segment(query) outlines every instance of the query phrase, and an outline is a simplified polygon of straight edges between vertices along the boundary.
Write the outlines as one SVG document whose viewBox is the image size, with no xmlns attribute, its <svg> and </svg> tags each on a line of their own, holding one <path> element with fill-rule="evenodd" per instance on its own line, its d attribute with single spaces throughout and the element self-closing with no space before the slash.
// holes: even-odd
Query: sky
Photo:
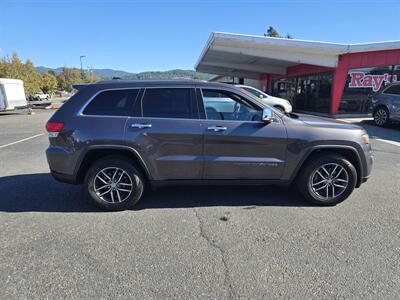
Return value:
<svg viewBox="0 0 400 300">
<path fill-rule="evenodd" d="M 173 1 L 149 0 L 52 0 L 0 0 L 0 58 L 16 51 L 22 60 L 31 59 L 36 66 L 58 67 L 63 66 L 80 67 L 80 55 L 86 56 L 83 60 L 83 67 L 108 68 L 133 72 L 193 68 L 211 32 L 215 31 L 262 35 L 271 24 L 282 35 L 289 33 L 295 38 L 301 39 L 348 43 L 353 43 L 400 40 L 400 21 L 395 19 L 400 15 L 400 0 L 331 0 L 308 1 L 282 0 L 271 1 L 251 0 L 177 0 Z"/>
</svg>

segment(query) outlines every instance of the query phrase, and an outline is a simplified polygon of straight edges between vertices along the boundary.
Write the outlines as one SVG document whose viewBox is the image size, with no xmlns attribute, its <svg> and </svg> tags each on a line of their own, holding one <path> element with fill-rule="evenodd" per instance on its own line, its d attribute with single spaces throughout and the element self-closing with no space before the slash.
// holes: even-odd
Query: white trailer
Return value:
<svg viewBox="0 0 400 300">
<path fill-rule="evenodd" d="M 24 90 L 23 81 L 16 79 L 0 78 L 0 111 L 7 110 L 12 110 L 19 107 L 27 107 L 27 102 Z"/>
</svg>

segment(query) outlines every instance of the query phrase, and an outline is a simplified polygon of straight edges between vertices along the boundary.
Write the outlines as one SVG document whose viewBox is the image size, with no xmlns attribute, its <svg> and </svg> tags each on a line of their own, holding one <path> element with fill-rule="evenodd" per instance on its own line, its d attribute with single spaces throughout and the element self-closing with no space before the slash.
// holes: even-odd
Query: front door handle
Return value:
<svg viewBox="0 0 400 300">
<path fill-rule="evenodd" d="M 133 128 L 137 128 L 141 129 L 146 128 L 151 128 L 152 126 L 152 124 L 140 123 L 134 123 L 129 125 L 131 126 L 129 127 Z"/>
<path fill-rule="evenodd" d="M 209 125 L 208 130 L 216 132 L 221 131 L 226 131 L 227 129 L 227 127 L 223 126 L 210 126 Z"/>
</svg>

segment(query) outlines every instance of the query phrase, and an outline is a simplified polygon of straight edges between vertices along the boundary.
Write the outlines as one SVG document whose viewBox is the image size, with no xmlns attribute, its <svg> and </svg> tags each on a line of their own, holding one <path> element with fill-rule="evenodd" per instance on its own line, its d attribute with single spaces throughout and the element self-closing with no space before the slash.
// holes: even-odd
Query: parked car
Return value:
<svg viewBox="0 0 400 300">
<path fill-rule="evenodd" d="M 375 124 L 379 126 L 385 126 L 389 124 L 393 120 L 400 121 L 400 82 L 396 82 L 383 89 L 382 92 L 377 93 L 372 96 L 372 108 L 374 120 Z"/>
<path fill-rule="evenodd" d="M 77 184 L 84 183 L 88 198 L 103 209 L 118 210 L 130 208 L 140 200 L 144 189 L 176 184 L 231 184 L 235 185 L 250 184 L 260 185 L 273 184 L 286 185 L 295 184 L 306 199 L 321 205 L 333 205 L 344 200 L 369 177 L 372 166 L 372 151 L 366 131 L 355 125 L 329 119 L 292 114 L 288 115 L 280 113 L 256 98 L 231 85 L 216 83 L 192 81 L 102 81 L 95 84 L 76 86 L 79 91 L 52 116 L 46 125 L 50 144 L 47 150 L 47 159 L 53 176 L 61 181 Z"/>
<path fill-rule="evenodd" d="M 268 105 L 274 107 L 274 108 L 279 110 L 279 111 L 288 113 L 292 112 L 292 107 L 291 103 L 287 100 L 282 98 L 271 96 L 253 87 L 244 85 L 235 85 L 238 87 L 244 90 L 261 99 Z"/>
<path fill-rule="evenodd" d="M 0 111 L 11 110 L 21 107 L 27 107 L 27 102 L 24 89 L 23 82 L 22 80 L 5 78 L 0 78 Z"/>
<path fill-rule="evenodd" d="M 50 95 L 48 94 L 41 93 L 37 93 L 32 95 L 28 98 L 28 101 L 29 105 L 34 106 L 38 106 L 36 107 L 43 106 L 47 106 L 51 104 L 50 97 Z"/>
<path fill-rule="evenodd" d="M 43 100 L 41 101 L 48 100 L 49 100 L 50 96 L 49 94 L 41 93 L 37 93 L 33 95 L 33 98 L 37 100 Z"/>
</svg>

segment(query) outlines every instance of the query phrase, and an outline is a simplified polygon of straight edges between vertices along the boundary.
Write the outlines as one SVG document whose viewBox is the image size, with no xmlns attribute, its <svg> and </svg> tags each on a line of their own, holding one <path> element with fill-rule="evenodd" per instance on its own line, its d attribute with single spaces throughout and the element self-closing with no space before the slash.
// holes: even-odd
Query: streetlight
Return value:
<svg viewBox="0 0 400 300">
<path fill-rule="evenodd" d="M 82 62 L 82 58 L 83 58 L 87 57 L 84 55 L 80 55 L 80 59 L 81 73 L 81 77 L 83 81 L 83 71 Z"/>
</svg>

